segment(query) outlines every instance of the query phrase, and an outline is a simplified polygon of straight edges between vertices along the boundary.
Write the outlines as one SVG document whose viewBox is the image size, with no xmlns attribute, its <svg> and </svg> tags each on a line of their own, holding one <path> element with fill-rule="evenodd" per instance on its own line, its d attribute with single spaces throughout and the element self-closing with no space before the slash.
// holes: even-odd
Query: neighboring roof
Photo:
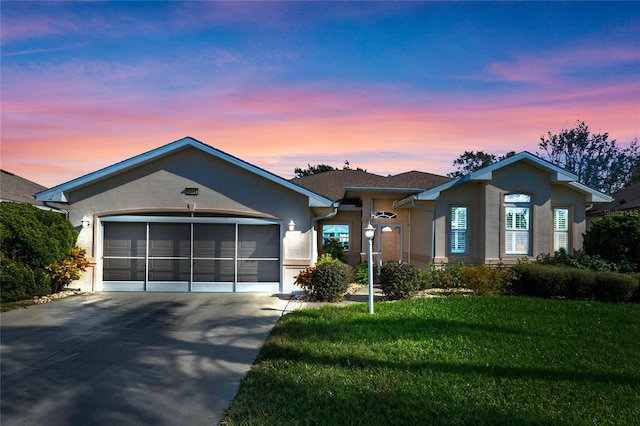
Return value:
<svg viewBox="0 0 640 426">
<path fill-rule="evenodd" d="M 471 181 L 487 181 L 491 180 L 493 176 L 493 172 L 514 163 L 521 161 L 544 170 L 552 174 L 551 182 L 563 183 L 581 192 L 585 193 L 588 197 L 587 201 L 593 203 L 609 202 L 613 199 L 609 196 L 578 182 L 578 176 L 558 166 L 528 152 L 524 151 L 483 168 L 477 170 L 459 178 L 427 190 L 417 195 L 406 198 L 395 205 L 398 207 L 409 204 L 414 200 L 437 200 L 441 192 L 455 186 Z"/>
<path fill-rule="evenodd" d="M 333 207 L 334 203 L 329 199 L 308 189 L 293 184 L 289 181 L 263 169 L 208 145 L 191 137 L 186 137 L 131 158 L 59 185 L 50 189 L 42 191 L 36 194 L 36 199 L 40 201 L 47 201 L 68 202 L 67 193 L 87 185 L 106 179 L 123 172 L 140 166 L 183 149 L 191 147 L 199 150 L 207 154 L 220 159 L 282 186 L 308 197 L 310 207 Z"/>
<path fill-rule="evenodd" d="M 623 211 L 636 210 L 640 210 L 640 183 L 636 183 L 624 189 L 618 191 L 612 194 L 613 201 L 595 206 L 587 211 L 587 216 L 601 216 L 608 212 Z"/>
<path fill-rule="evenodd" d="M 365 190 L 391 192 L 419 192 L 451 180 L 447 177 L 424 172 L 412 171 L 386 177 L 359 170 L 343 169 L 319 173 L 312 175 L 292 179 L 293 183 L 320 193 L 333 200 L 338 201 L 342 200 L 347 192 L 367 191 Z"/>
<path fill-rule="evenodd" d="M 48 189 L 44 186 L 14 174 L 1 168 L 0 170 L 0 202 L 15 202 L 27 204 L 31 204 L 37 207 L 62 213 L 66 212 L 60 209 L 58 205 L 46 205 L 42 202 L 35 199 L 34 194 Z"/>
</svg>

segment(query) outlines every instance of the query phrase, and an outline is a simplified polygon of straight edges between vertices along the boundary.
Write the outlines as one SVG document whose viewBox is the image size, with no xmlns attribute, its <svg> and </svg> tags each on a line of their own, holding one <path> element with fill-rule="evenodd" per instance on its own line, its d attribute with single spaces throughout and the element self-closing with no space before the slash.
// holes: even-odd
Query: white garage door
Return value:
<svg viewBox="0 0 640 426">
<path fill-rule="evenodd" d="M 281 279 L 281 224 L 271 220 L 228 218 L 192 218 L 125 216 L 116 216 L 101 219 L 102 239 L 102 291 L 250 292 L 279 292 Z"/>
</svg>

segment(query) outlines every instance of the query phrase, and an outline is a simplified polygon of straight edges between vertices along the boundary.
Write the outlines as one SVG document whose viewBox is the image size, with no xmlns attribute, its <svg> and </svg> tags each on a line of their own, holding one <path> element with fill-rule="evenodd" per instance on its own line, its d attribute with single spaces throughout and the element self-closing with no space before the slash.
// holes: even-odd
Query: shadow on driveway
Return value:
<svg viewBox="0 0 640 426">
<path fill-rule="evenodd" d="M 1 421 L 4 426 L 17 424 L 36 425 L 181 425 L 218 424 L 237 392 L 239 383 L 253 363 L 266 338 L 286 307 L 287 299 L 269 295 L 233 294 L 104 293 L 78 296 L 1 314 Z"/>
</svg>

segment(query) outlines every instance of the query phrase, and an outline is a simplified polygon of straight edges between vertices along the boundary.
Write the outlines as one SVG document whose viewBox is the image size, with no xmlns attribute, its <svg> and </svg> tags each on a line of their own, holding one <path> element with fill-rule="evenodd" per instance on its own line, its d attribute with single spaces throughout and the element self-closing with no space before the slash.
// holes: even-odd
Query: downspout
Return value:
<svg viewBox="0 0 640 426">
<path fill-rule="evenodd" d="M 432 220 L 432 225 L 431 248 L 431 262 L 433 265 L 435 257 L 435 210 L 423 206 L 417 205 L 415 202 L 416 200 L 414 196 L 412 199 L 412 207 L 425 211 L 431 214 Z"/>
</svg>

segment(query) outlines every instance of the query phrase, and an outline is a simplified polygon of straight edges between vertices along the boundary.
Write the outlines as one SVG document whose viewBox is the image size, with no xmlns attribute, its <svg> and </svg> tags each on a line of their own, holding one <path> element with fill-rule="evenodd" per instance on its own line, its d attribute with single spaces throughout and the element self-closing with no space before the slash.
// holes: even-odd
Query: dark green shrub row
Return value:
<svg viewBox="0 0 640 426">
<path fill-rule="evenodd" d="M 380 272 L 379 283 L 386 299 L 391 300 L 410 299 L 418 291 L 423 287 L 423 271 L 413 265 L 404 262 L 400 263 L 394 262 L 390 262 L 382 265 Z"/>
<path fill-rule="evenodd" d="M 1 285 L 0 294 L 0 302 L 11 302 L 28 299 L 34 296 L 41 296 L 49 294 L 51 291 L 50 283 L 52 279 L 41 269 L 33 270 L 24 264 L 10 259 L 2 258 L 0 262 L 0 281 Z"/>
<path fill-rule="evenodd" d="M 477 294 L 496 295 L 503 293 L 517 277 L 513 270 L 503 265 L 466 265 L 462 262 L 455 264 L 442 264 L 438 266 L 432 264 L 428 276 L 431 286 L 435 288 L 468 288 L 472 290 Z"/>
<path fill-rule="evenodd" d="M 536 258 L 536 263 L 547 265 L 565 266 L 580 269 L 588 269 L 593 271 L 606 272 L 604 271 L 615 272 L 620 272 L 625 273 L 632 272 L 637 269 L 636 265 L 632 264 L 625 260 L 619 260 L 615 262 L 601 258 L 599 255 L 590 255 L 585 253 L 581 253 L 575 256 L 569 255 L 565 249 L 561 249 L 552 255 L 548 254 L 541 254 Z"/>
<path fill-rule="evenodd" d="M 330 255 L 323 255 L 317 263 L 315 267 L 308 267 L 297 276 L 295 283 L 306 291 L 310 295 L 319 301 L 335 302 L 341 300 L 347 292 L 351 280 L 352 270 L 350 266 L 337 259 L 333 259 Z"/>
<path fill-rule="evenodd" d="M 514 294 L 548 298 L 553 297 L 564 297 L 574 299 L 590 299 L 602 301 L 617 302 L 632 301 L 637 295 L 639 283 L 637 276 L 630 274 L 624 274 L 613 272 L 597 272 L 560 266 L 529 264 L 520 264 L 513 267 L 518 276 L 518 280 L 513 283 L 510 289 Z"/>
</svg>

